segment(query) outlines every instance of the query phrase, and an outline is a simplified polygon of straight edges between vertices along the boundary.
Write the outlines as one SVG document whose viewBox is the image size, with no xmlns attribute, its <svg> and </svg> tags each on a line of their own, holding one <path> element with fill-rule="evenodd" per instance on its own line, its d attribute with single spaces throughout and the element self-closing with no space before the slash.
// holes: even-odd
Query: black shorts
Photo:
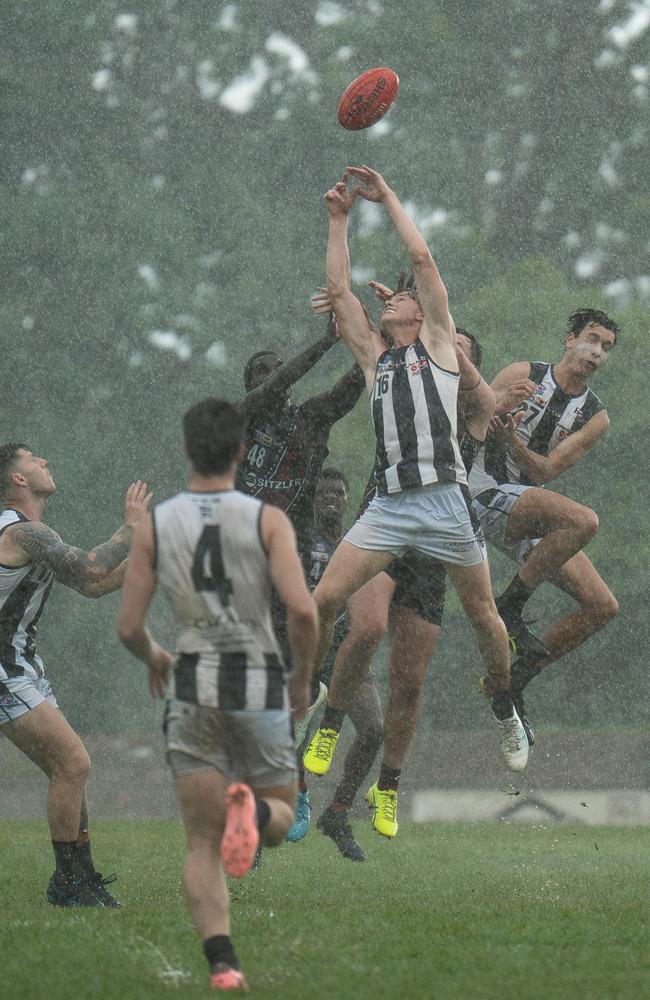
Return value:
<svg viewBox="0 0 650 1000">
<path fill-rule="evenodd" d="M 397 584 L 392 603 L 410 610 L 425 621 L 438 626 L 442 624 L 446 583 L 446 571 L 443 564 L 430 556 L 412 550 L 402 557 L 394 559 L 384 570 Z"/>
</svg>

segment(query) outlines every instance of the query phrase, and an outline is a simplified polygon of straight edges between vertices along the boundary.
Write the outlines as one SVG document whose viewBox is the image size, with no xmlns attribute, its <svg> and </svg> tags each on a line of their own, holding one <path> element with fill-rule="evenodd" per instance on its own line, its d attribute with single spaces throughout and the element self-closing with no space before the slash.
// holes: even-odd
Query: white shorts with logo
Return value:
<svg viewBox="0 0 650 1000">
<path fill-rule="evenodd" d="M 59 707 L 48 680 L 44 677 L 37 678 L 21 676 L 0 680 L 0 726 L 19 718 L 43 702 L 46 701 L 54 707 Z"/>
<path fill-rule="evenodd" d="M 254 789 L 287 785 L 297 779 L 297 760 L 289 712 L 283 709 L 258 711 L 228 711 L 173 699 L 168 702 L 164 722 L 166 758 L 174 776 L 218 770 L 230 780 L 243 781 Z"/>
<path fill-rule="evenodd" d="M 480 522 L 485 539 L 513 560 L 522 563 L 540 540 L 539 538 L 524 539 L 517 542 L 506 542 L 505 537 L 508 525 L 508 516 L 514 505 L 522 494 L 533 487 L 527 485 L 513 484 L 500 484 L 494 488 L 482 491 L 473 498 L 472 504 L 474 511 Z"/>
<path fill-rule="evenodd" d="M 408 549 L 414 549 L 445 563 L 469 567 L 484 562 L 487 557 L 482 533 L 458 483 L 448 483 L 439 485 L 418 487 L 385 496 L 375 496 L 366 510 L 345 536 L 346 541 L 362 549 L 390 552 L 401 557 Z"/>
</svg>

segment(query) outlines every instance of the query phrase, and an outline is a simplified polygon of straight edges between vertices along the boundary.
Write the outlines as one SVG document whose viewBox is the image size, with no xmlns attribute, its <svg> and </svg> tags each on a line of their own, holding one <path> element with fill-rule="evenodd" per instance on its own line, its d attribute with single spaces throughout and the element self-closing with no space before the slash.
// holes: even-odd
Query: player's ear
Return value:
<svg viewBox="0 0 650 1000">
<path fill-rule="evenodd" d="M 243 440 L 239 448 L 237 455 L 237 464 L 239 464 L 244 460 L 246 449 L 246 444 Z"/>
</svg>

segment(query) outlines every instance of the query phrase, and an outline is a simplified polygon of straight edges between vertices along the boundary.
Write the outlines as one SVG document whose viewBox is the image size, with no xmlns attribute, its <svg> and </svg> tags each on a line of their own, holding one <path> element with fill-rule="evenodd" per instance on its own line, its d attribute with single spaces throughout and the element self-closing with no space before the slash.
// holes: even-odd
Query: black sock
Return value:
<svg viewBox="0 0 650 1000">
<path fill-rule="evenodd" d="M 269 805 L 264 799 L 256 798 L 257 816 L 257 824 L 260 834 L 268 825 L 271 818 L 271 811 Z"/>
<path fill-rule="evenodd" d="M 512 717 L 514 709 L 512 699 L 509 691 L 504 689 L 498 689 L 493 695 L 491 701 L 492 712 L 499 721 L 503 721 Z"/>
<path fill-rule="evenodd" d="M 327 705 L 320 725 L 320 729 L 331 729 L 340 732 L 345 715 L 345 710 L 338 710 Z"/>
<path fill-rule="evenodd" d="M 78 874 L 77 852 L 77 842 L 51 841 L 55 856 L 55 865 L 57 870 L 63 874 L 74 878 Z"/>
<path fill-rule="evenodd" d="M 213 969 L 217 964 L 222 963 L 239 971 L 239 963 L 236 956 L 229 935 L 217 935 L 207 939 L 203 943 L 203 948 L 205 956 L 211 969 Z"/>
<path fill-rule="evenodd" d="M 521 692 L 527 685 L 530 681 L 540 673 L 542 668 L 532 662 L 527 661 L 522 658 L 518 658 L 511 666 L 511 689 L 516 692 Z"/>
<path fill-rule="evenodd" d="M 518 572 L 507 588 L 500 597 L 496 599 L 496 604 L 499 611 L 505 611 L 515 615 L 521 615 L 524 605 L 531 596 L 534 591 L 521 581 Z"/>
<path fill-rule="evenodd" d="M 400 776 L 401 774 L 401 769 L 391 768 L 382 763 L 379 778 L 377 782 L 377 788 L 380 790 L 397 790 Z"/>
<path fill-rule="evenodd" d="M 93 865 L 90 842 L 87 835 L 87 831 L 85 831 L 85 837 L 81 837 L 77 842 L 76 849 L 76 856 L 78 864 L 83 873 L 87 875 L 91 875 L 95 873 L 94 865 Z"/>
</svg>

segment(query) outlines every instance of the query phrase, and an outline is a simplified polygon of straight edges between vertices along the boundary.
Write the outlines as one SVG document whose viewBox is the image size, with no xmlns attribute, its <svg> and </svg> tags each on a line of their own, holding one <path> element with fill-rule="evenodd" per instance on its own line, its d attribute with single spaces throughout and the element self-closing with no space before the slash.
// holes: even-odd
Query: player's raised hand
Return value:
<svg viewBox="0 0 650 1000">
<path fill-rule="evenodd" d="M 374 291 L 377 298 L 383 303 L 392 297 L 394 293 L 389 287 L 377 281 L 372 280 L 368 282 L 368 286 Z"/>
<path fill-rule="evenodd" d="M 488 432 L 496 436 L 507 446 L 514 443 L 517 438 L 517 429 L 524 417 L 524 412 L 520 411 L 514 414 L 508 413 L 504 416 L 495 415 L 490 422 Z"/>
<path fill-rule="evenodd" d="M 127 491 L 125 499 L 125 525 L 134 526 L 143 516 L 147 512 L 153 493 L 148 491 L 148 487 L 146 483 L 138 480 L 130 485 Z"/>
<path fill-rule="evenodd" d="M 332 311 L 331 303 L 327 288 L 321 287 L 319 286 L 313 294 L 310 300 L 313 312 L 317 315 L 329 313 Z"/>
<path fill-rule="evenodd" d="M 359 167 L 355 167 L 349 166 L 346 172 L 362 182 L 364 186 L 358 185 L 352 190 L 355 197 L 360 196 L 369 201 L 376 202 L 382 202 L 386 196 L 392 193 L 389 186 L 382 176 L 378 172 L 367 166 Z"/>
<path fill-rule="evenodd" d="M 165 698 L 169 673 L 173 662 L 173 657 L 169 652 L 157 643 L 152 641 L 151 646 L 151 651 L 147 663 L 149 675 L 149 690 L 152 697 L 157 698 Z"/>
<path fill-rule="evenodd" d="M 497 411 L 500 413 L 506 413 L 518 406 L 527 399 L 534 395 L 536 389 L 536 385 L 529 377 L 516 380 L 505 386 L 499 391 L 497 399 Z"/>
<path fill-rule="evenodd" d="M 341 178 L 324 196 L 327 209 L 331 216 L 336 217 L 346 216 L 354 205 L 357 197 L 357 188 L 349 192 L 347 184 L 348 176 L 345 172 Z"/>
</svg>

